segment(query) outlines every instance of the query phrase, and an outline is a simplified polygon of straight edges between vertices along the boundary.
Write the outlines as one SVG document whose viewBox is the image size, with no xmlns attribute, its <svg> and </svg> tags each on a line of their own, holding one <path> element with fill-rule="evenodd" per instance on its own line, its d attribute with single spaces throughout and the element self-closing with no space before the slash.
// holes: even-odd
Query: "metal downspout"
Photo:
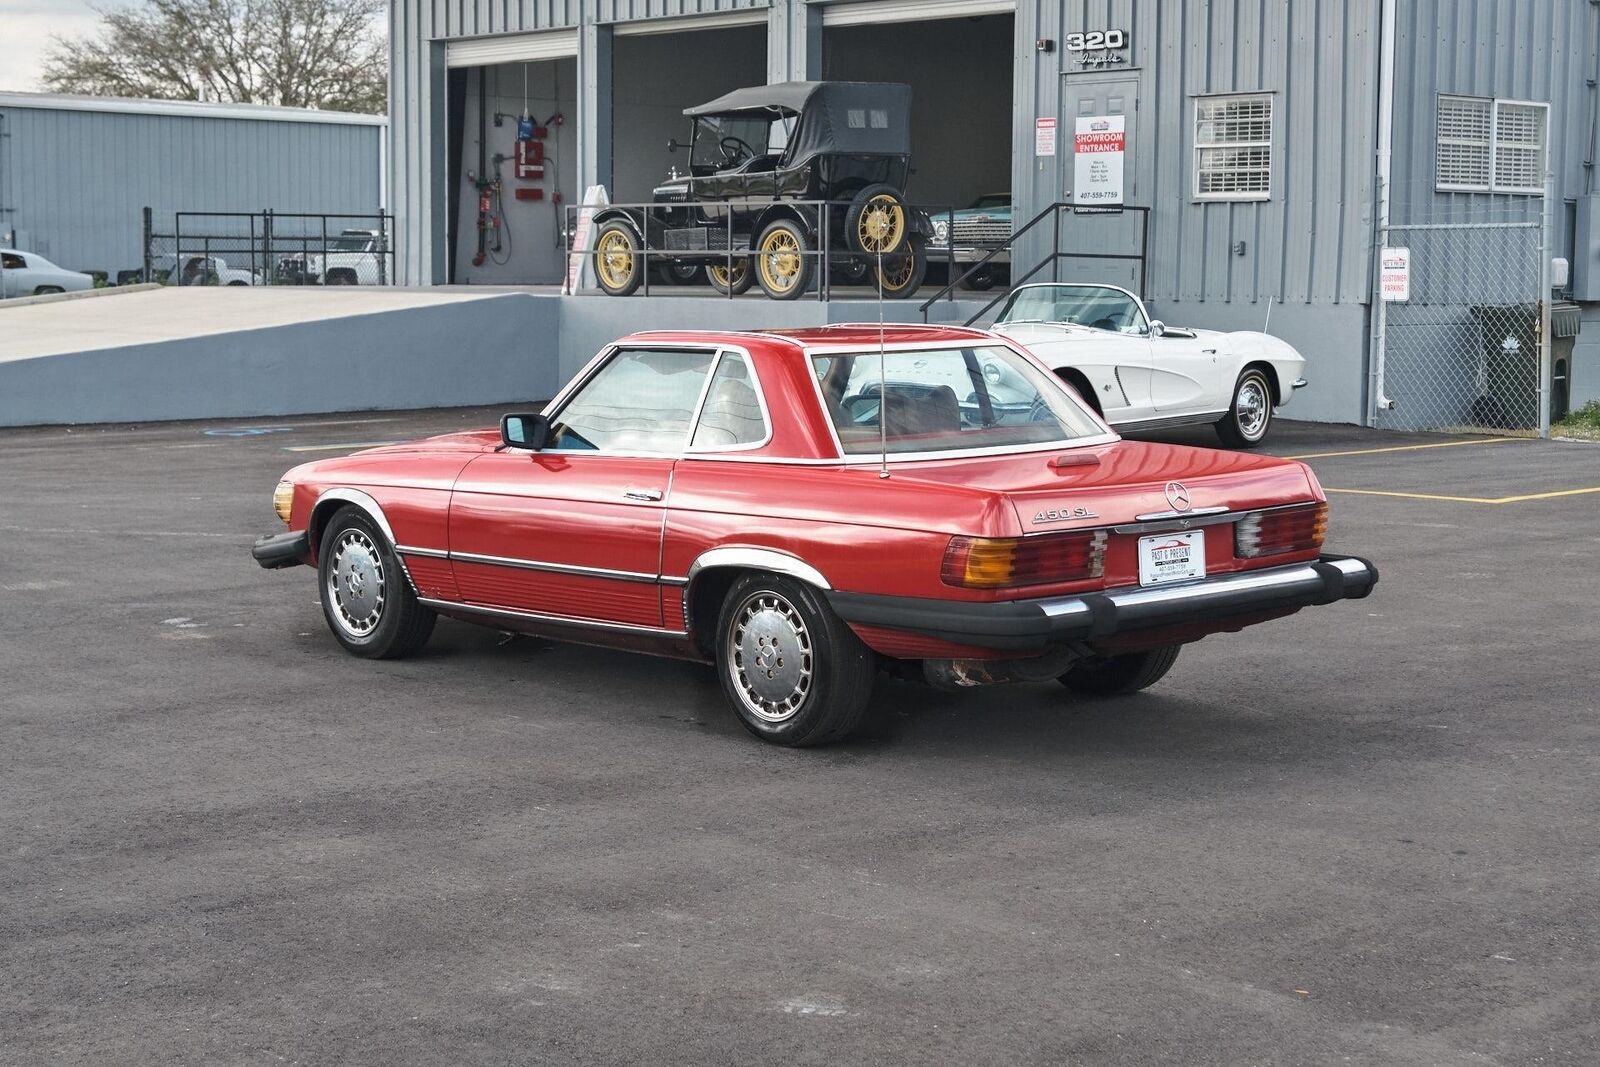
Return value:
<svg viewBox="0 0 1600 1067">
<path fill-rule="evenodd" d="M 1396 0 L 1381 0 L 1377 146 L 1377 201 L 1373 239 L 1373 324 L 1369 425 L 1376 426 L 1378 411 L 1393 409 L 1394 403 L 1385 393 L 1386 305 L 1382 298 L 1380 282 L 1382 249 L 1387 240 L 1390 223 L 1390 195 L 1393 134 Z"/>
</svg>

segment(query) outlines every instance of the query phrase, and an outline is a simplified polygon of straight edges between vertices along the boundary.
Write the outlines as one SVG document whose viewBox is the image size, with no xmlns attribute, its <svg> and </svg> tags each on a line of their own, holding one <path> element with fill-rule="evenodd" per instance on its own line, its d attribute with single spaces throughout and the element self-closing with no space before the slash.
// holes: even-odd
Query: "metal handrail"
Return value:
<svg viewBox="0 0 1600 1067">
<path fill-rule="evenodd" d="M 870 257 L 865 253 L 831 249 L 832 221 L 828 208 L 849 208 L 851 200 L 774 200 L 761 207 L 780 205 L 814 211 L 812 225 L 820 235 L 819 248 L 801 251 L 798 255 L 818 261 L 819 276 L 815 283 L 818 302 L 830 300 L 832 286 L 830 268 L 836 261 Z M 639 212 L 643 213 L 712 208 L 728 213 L 733 203 L 727 200 L 678 201 L 565 205 L 566 221 L 562 228 L 563 260 L 570 264 L 572 257 L 594 255 L 593 233 L 587 248 L 575 248 L 572 243 L 577 220 L 584 211 L 596 216 L 608 211 Z M 638 252 L 642 268 L 641 293 L 650 295 L 650 262 L 690 260 L 710 264 L 721 260 L 731 274 L 736 259 L 749 259 L 759 254 L 755 249 L 734 247 L 733 227 L 725 223 L 721 227 L 726 242 L 721 249 L 675 249 L 653 248 L 644 242 Z M 944 214 L 951 222 L 957 207 L 905 204 L 908 213 L 919 211 L 933 218 Z M 946 261 L 953 262 L 954 244 L 947 242 L 937 247 Z M 658 219 L 652 219 L 646 214 L 645 225 L 665 225 Z M 692 225 L 715 229 L 716 223 L 698 223 Z M 730 288 L 724 295 L 731 299 L 735 295 Z"/>
<path fill-rule="evenodd" d="M 962 324 L 970 326 L 984 316 L 1014 290 L 1048 267 L 1054 268 L 1062 259 L 1093 259 L 1136 260 L 1139 265 L 1138 290 L 1142 296 L 1145 286 L 1148 249 L 1148 224 L 1150 207 L 1140 205 L 1123 205 L 1112 208 L 1092 208 L 1080 211 L 1083 206 L 1058 200 L 1042 210 L 1019 229 L 1013 231 L 1010 241 L 995 247 L 958 277 L 952 277 L 946 287 L 920 305 L 924 321 L 928 322 L 928 310 L 943 297 L 953 299 L 954 290 L 991 261 L 998 253 L 1010 251 L 1018 239 L 1047 219 L 1052 223 L 1052 252 L 1020 277 L 1013 274 L 1009 286 L 997 294 Z M 1120 215 L 1136 212 L 1140 219 L 1140 252 L 1136 255 L 1129 253 L 1095 253 L 1062 251 L 1060 218 L 1063 210 L 1075 215 Z"/>
</svg>

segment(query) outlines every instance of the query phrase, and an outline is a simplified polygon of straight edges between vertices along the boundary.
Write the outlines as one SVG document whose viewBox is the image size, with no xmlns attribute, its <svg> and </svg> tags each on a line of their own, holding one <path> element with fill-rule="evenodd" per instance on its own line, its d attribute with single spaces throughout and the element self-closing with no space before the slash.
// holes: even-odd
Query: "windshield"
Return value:
<svg viewBox="0 0 1600 1067">
<path fill-rule="evenodd" d="M 796 113 L 775 108 L 697 117 L 690 162 L 698 174 L 736 167 L 756 157 L 781 155 L 788 145 L 798 119 Z"/>
<path fill-rule="evenodd" d="M 346 234 L 330 238 L 328 242 L 328 248 L 333 251 L 346 252 L 362 252 L 368 249 L 372 241 L 372 236 L 364 234 Z"/>
<path fill-rule="evenodd" d="M 1125 291 L 1104 286 L 1086 285 L 1038 285 L 1019 288 L 1013 292 L 997 319 L 997 323 L 1034 321 L 1067 323 L 1119 333 L 1143 335 L 1148 333 L 1148 325 L 1138 303 Z"/>
<path fill-rule="evenodd" d="M 999 194 L 995 195 L 980 196 L 971 206 L 972 210 L 995 209 L 1002 209 L 1011 207 L 1011 198 L 1009 194 Z"/>
<path fill-rule="evenodd" d="M 884 446 L 892 454 L 1063 444 L 1106 432 L 1052 377 L 1009 348 L 985 347 L 836 354 L 813 356 L 813 367 L 842 448 L 846 455 L 874 455 Z"/>
</svg>

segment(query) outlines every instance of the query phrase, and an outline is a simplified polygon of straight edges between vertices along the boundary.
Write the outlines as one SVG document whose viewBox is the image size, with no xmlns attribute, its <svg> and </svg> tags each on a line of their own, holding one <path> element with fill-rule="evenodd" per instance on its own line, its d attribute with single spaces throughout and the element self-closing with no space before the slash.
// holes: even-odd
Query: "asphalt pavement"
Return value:
<svg viewBox="0 0 1600 1067">
<path fill-rule="evenodd" d="M 1383 572 L 1376 594 L 1187 647 L 1167 679 L 1138 697 L 1081 703 L 1053 684 L 949 694 L 883 678 L 864 735 L 835 747 L 795 752 L 760 745 L 735 721 L 709 668 L 519 638 L 445 621 L 421 658 L 378 664 L 346 656 L 324 628 L 310 570 L 262 572 L 247 555 L 253 537 L 278 529 L 269 498 L 280 472 L 305 458 L 492 420 L 497 413 L 449 411 L 145 427 L 0 431 L 0 1064 L 870 1064 L 1593 1064 L 1600 1046 L 1600 930 L 1597 877 L 1600 492 L 1600 445 L 1390 435 L 1284 422 L 1272 450 L 1311 458 L 1333 501 L 1331 548 L 1370 556 Z M 1168 439 L 1215 443 L 1201 430 Z"/>
</svg>

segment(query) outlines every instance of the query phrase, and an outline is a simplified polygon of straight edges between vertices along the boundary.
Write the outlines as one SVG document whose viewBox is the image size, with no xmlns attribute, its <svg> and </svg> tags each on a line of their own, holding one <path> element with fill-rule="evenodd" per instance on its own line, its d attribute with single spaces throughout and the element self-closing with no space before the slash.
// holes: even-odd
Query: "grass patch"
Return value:
<svg viewBox="0 0 1600 1067">
<path fill-rule="evenodd" d="M 1566 418 L 1552 425 L 1552 435 L 1587 440 L 1600 441 L 1600 401 L 1591 401 L 1583 407 L 1570 413 Z"/>
</svg>

